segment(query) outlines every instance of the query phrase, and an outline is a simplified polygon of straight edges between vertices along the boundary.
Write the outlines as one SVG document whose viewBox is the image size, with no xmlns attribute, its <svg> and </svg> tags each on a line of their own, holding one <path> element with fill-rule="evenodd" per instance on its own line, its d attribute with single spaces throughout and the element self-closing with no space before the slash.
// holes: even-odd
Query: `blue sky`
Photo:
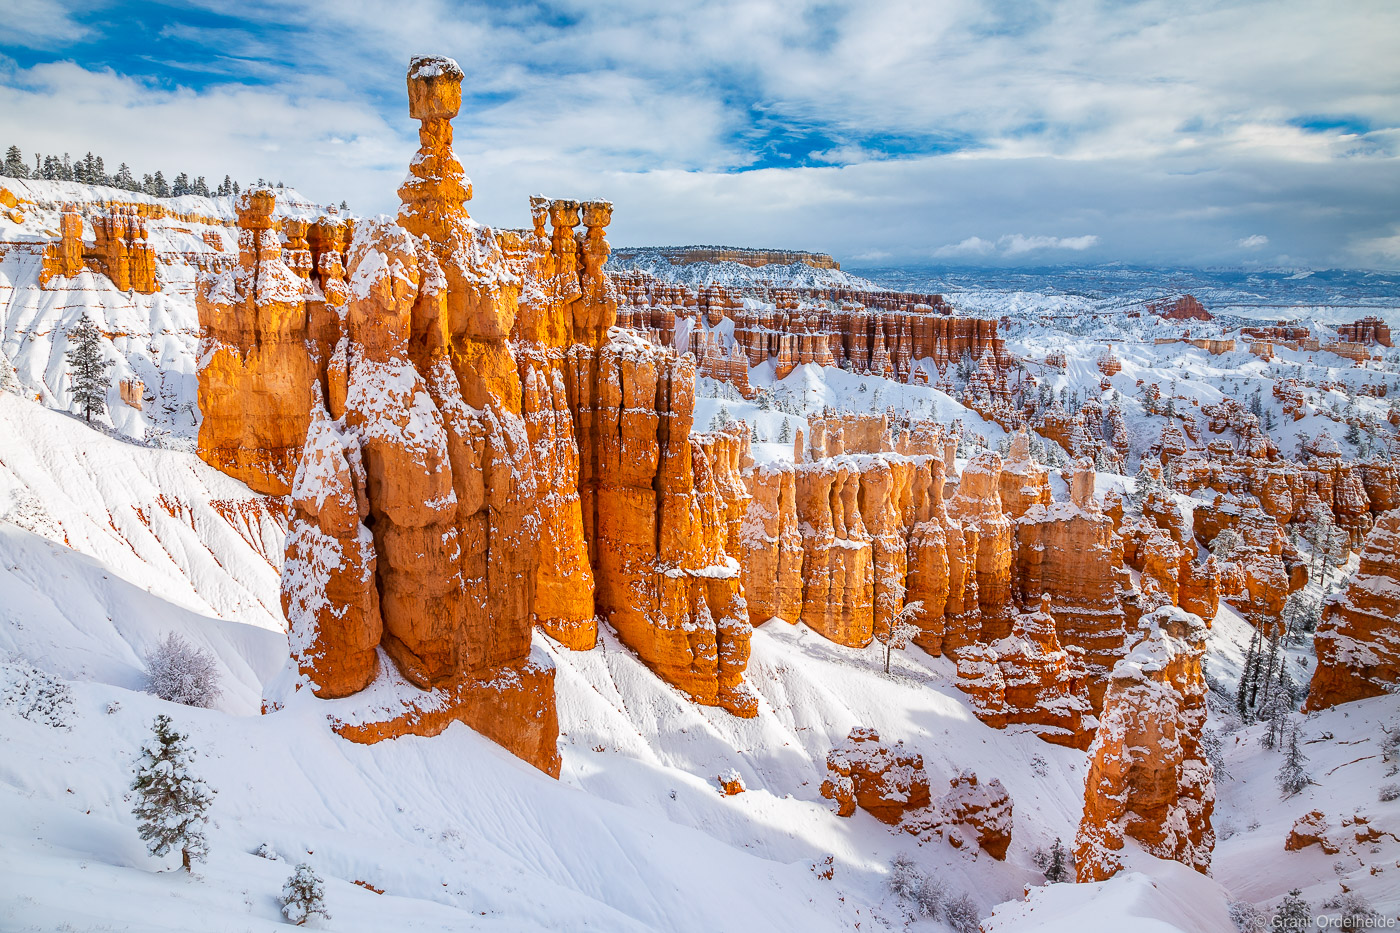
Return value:
<svg viewBox="0 0 1400 933">
<path fill-rule="evenodd" d="M 456 147 L 475 185 L 472 216 L 500 226 L 524 225 L 529 194 L 609 198 L 617 204 L 611 238 L 618 245 L 710 243 L 831 251 L 847 265 L 1130 263 L 1171 265 L 1400 268 L 1400 5 L 1393 0 L 1225 2 L 1198 0 L 973 0 L 832 2 L 729 0 L 687 5 L 631 0 L 479 4 L 415 0 L 370 4 L 309 0 L 132 3 L 115 0 L 6 0 L 0 39 L 0 145 L 78 155 L 90 149 L 136 170 L 282 180 L 327 203 L 345 199 L 360 213 L 391 211 L 417 136 L 406 107 L 403 75 L 410 55 L 427 52 L 452 55 L 468 73 Z"/>
</svg>

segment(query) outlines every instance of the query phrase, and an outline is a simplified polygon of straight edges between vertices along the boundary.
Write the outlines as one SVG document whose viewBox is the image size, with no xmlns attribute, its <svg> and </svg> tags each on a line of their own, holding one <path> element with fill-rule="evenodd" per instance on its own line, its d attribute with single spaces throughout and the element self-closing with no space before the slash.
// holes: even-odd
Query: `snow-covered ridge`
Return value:
<svg viewBox="0 0 1400 933">
<path fill-rule="evenodd" d="M 839 269 L 819 268 L 799 260 L 786 264 L 746 265 L 736 261 L 698 262 L 676 265 L 662 252 L 648 249 L 619 250 L 610 257 L 607 268 L 610 272 L 643 272 L 662 280 L 700 289 L 712 284 L 731 287 L 762 286 L 784 288 L 840 288 L 862 291 L 880 290 L 882 286 Z"/>
<path fill-rule="evenodd" d="M 104 335 L 112 385 L 102 423 L 131 438 L 190 447 L 197 432 L 195 357 L 200 332 L 194 298 L 197 274 L 237 255 L 235 198 L 188 195 L 164 199 L 122 189 L 71 182 L 4 178 L 0 187 L 15 197 L 18 224 L 9 210 L 0 210 L 0 353 L 7 357 L 25 394 L 40 399 L 46 406 L 67 410 L 71 400 L 67 374 L 68 331 L 88 314 Z M 60 239 L 60 216 L 71 205 L 83 215 L 82 238 L 89 245 L 96 240 L 92 220 L 118 206 L 134 206 L 145 219 L 149 245 L 154 249 L 159 290 L 150 295 L 118 290 L 107 276 L 87 269 L 71 277 L 54 277 L 45 288 L 39 284 L 45 246 Z M 277 188 L 274 217 L 313 220 L 335 211 L 311 202 L 292 188 Z M 118 386 L 124 381 L 139 387 L 140 409 L 123 402 Z"/>
</svg>

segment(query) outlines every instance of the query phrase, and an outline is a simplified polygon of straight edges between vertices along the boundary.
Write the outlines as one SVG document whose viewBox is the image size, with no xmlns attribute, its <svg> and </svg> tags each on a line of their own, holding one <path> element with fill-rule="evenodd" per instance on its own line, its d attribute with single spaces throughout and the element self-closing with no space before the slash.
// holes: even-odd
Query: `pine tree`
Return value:
<svg viewBox="0 0 1400 933">
<path fill-rule="evenodd" d="M 1291 796 L 1298 793 L 1311 783 L 1311 778 L 1303 766 L 1308 759 L 1298 747 L 1298 730 L 1296 725 L 1290 730 L 1285 757 L 1276 776 L 1277 783 L 1285 796 Z"/>
<path fill-rule="evenodd" d="M 171 196 L 170 188 L 164 177 L 163 172 L 158 170 L 153 177 L 152 184 L 154 196 L 161 198 L 167 198 Z"/>
<path fill-rule="evenodd" d="M 1247 724 L 1252 720 L 1252 705 L 1250 699 L 1250 683 L 1257 659 L 1259 635 L 1256 629 L 1253 633 L 1241 670 L 1236 692 L 1236 711 L 1242 723 Z"/>
<path fill-rule="evenodd" d="M 174 179 L 172 186 L 172 196 L 182 196 L 190 193 L 191 189 L 189 177 L 186 173 L 182 172 Z"/>
<path fill-rule="evenodd" d="M 339 208 L 342 212 L 348 210 L 348 204 L 346 200 L 342 200 L 340 203 Z"/>
<path fill-rule="evenodd" d="M 123 162 L 119 166 L 117 174 L 113 180 L 114 186 L 127 190 L 136 190 L 138 186 L 127 164 Z"/>
<path fill-rule="evenodd" d="M 1062 844 L 1061 840 L 1057 838 L 1048 853 L 1048 862 L 1044 871 L 1044 876 L 1049 883 L 1060 883 L 1072 881 L 1073 877 L 1071 859 Z"/>
<path fill-rule="evenodd" d="M 194 753 L 186 744 L 187 736 L 176 731 L 169 716 L 162 714 L 155 718 L 153 740 L 144 747 L 134 766 L 135 779 L 130 788 L 138 795 L 133 810 L 139 822 L 139 832 L 151 855 L 161 857 L 178 848 L 181 853 L 183 869 L 190 872 L 193 859 L 203 861 L 207 854 L 207 842 L 204 836 L 208 810 L 216 792 L 190 771 Z"/>
<path fill-rule="evenodd" d="M 790 421 L 788 418 L 784 418 L 778 437 L 778 443 L 788 443 L 792 441 Z"/>
<path fill-rule="evenodd" d="M 7 149 L 3 169 L 3 174 L 8 177 L 19 178 L 26 178 L 30 177 L 30 171 L 24 160 L 22 152 L 17 145 L 12 145 Z"/>
<path fill-rule="evenodd" d="M 282 909 L 285 917 L 296 925 L 303 925 L 315 916 L 329 921 L 331 916 L 325 906 L 323 881 L 307 863 L 300 863 L 285 883 L 281 894 Z"/>
<path fill-rule="evenodd" d="M 80 407 L 89 423 L 94 414 L 101 415 L 106 411 L 106 394 L 112 382 L 107 370 L 111 363 L 105 359 L 101 342 L 101 333 L 88 315 L 84 313 L 83 318 L 69 333 L 69 346 L 66 357 L 70 370 L 70 386 L 74 400 Z"/>
</svg>

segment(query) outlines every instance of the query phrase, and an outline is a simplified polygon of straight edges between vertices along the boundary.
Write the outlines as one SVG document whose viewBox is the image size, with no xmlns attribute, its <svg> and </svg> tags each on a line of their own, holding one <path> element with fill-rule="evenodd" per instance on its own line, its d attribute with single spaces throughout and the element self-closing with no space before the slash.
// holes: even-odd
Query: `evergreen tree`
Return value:
<svg viewBox="0 0 1400 933">
<path fill-rule="evenodd" d="M 348 205 L 347 201 L 343 200 L 340 202 L 339 209 L 342 211 L 348 210 Z"/>
<path fill-rule="evenodd" d="M 230 176 L 226 174 L 217 192 L 219 196 L 227 196 L 232 194 L 232 182 Z"/>
<path fill-rule="evenodd" d="M 117 174 L 113 180 L 114 186 L 127 190 L 135 191 L 138 186 L 127 164 L 123 162 L 119 166 Z"/>
<path fill-rule="evenodd" d="M 191 189 L 193 194 L 206 197 L 210 196 L 210 191 L 204 176 L 198 176 L 193 183 Z"/>
<path fill-rule="evenodd" d="M 1247 724 L 1252 720 L 1252 707 L 1250 686 L 1254 670 L 1257 664 L 1259 635 L 1256 629 L 1253 633 L 1242 667 L 1237 687 L 1236 700 L 1236 711 L 1242 723 Z"/>
<path fill-rule="evenodd" d="M 285 883 L 281 894 L 282 909 L 285 917 L 296 925 L 303 925 L 315 916 L 329 921 L 331 916 L 325 906 L 323 881 L 307 863 L 300 863 Z"/>
<path fill-rule="evenodd" d="M 1048 861 L 1044 871 L 1044 876 L 1049 883 L 1059 883 L 1073 881 L 1072 860 L 1062 844 L 1061 840 L 1057 838 L 1048 853 Z"/>
<path fill-rule="evenodd" d="M 207 854 L 207 842 L 204 836 L 208 810 L 216 793 L 190 771 L 194 753 L 186 744 L 187 737 L 176 730 L 168 716 L 161 714 L 155 718 L 153 740 L 144 747 L 134 766 L 135 779 L 131 788 L 138 796 L 132 809 L 139 822 L 139 832 L 151 855 L 161 857 L 178 848 L 181 853 L 183 869 L 190 872 L 192 859 L 203 861 Z"/>
<path fill-rule="evenodd" d="M 189 177 L 186 173 L 182 172 L 173 180 L 171 191 L 172 196 L 182 196 L 191 193 L 191 189 Z"/>
<path fill-rule="evenodd" d="M 235 181 L 232 185 L 232 194 L 237 197 L 240 193 L 240 188 L 239 184 Z"/>
<path fill-rule="evenodd" d="M 779 443 L 788 443 L 792 441 L 791 427 L 789 418 L 784 418 L 782 426 L 779 433 L 778 440 Z"/>
<path fill-rule="evenodd" d="M 161 198 L 167 198 L 171 196 L 171 190 L 162 172 L 158 170 L 153 177 L 154 196 Z"/>
<path fill-rule="evenodd" d="M 70 370 L 70 385 L 74 400 L 80 407 L 89 423 L 94 414 L 102 415 L 106 409 L 106 394 L 112 382 L 107 370 L 111 363 L 105 359 L 101 342 L 101 333 L 88 315 L 84 313 L 82 320 L 69 332 L 69 346 L 66 357 Z"/>
<path fill-rule="evenodd" d="M 1276 776 L 1277 783 L 1285 796 L 1295 795 L 1311 783 L 1311 778 L 1304 768 L 1307 758 L 1298 747 L 1298 730 L 1296 725 L 1290 730 L 1284 759 Z"/>
<path fill-rule="evenodd" d="M 1313 908 L 1301 895 L 1300 889 L 1294 888 L 1285 897 L 1272 921 L 1271 928 L 1276 933 L 1296 933 L 1310 929 L 1313 922 Z"/>
<path fill-rule="evenodd" d="M 3 169 L 3 174 L 8 177 L 19 178 L 28 178 L 31 172 L 24 161 L 22 153 L 18 146 L 12 145 L 7 149 Z"/>
</svg>

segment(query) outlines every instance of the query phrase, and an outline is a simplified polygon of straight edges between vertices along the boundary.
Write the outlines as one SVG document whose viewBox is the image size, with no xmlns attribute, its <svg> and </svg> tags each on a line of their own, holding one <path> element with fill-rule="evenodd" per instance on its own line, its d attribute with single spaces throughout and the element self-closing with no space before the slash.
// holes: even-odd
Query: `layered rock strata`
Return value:
<svg viewBox="0 0 1400 933">
<path fill-rule="evenodd" d="M 201 329 L 197 400 L 202 415 L 197 448 L 201 459 L 263 493 L 278 495 L 289 493 L 309 423 L 313 387 L 317 374 L 308 340 L 307 284 L 284 260 L 280 231 L 272 217 L 276 196 L 270 188 L 253 188 L 242 194 L 237 204 L 239 248 L 237 264 L 221 272 L 201 274 L 198 284 L 197 307 Z"/>
<path fill-rule="evenodd" d="M 1205 719 L 1205 688 L 1201 665 L 1207 631 L 1200 619 L 1176 607 L 1164 607 L 1143 616 L 1136 631 L 1136 643 L 1126 657 L 1115 666 L 1105 696 L 1098 730 L 1090 750 L 1084 810 L 1076 840 L 1076 867 L 1079 882 L 1102 881 L 1122 868 L 1120 852 L 1129 836 L 1156 857 L 1177 860 L 1203 873 L 1208 872 L 1214 841 L 1211 819 L 1214 802 L 1213 771 L 1200 745 Z"/>
<path fill-rule="evenodd" d="M 1327 604 L 1314 641 L 1318 661 L 1304 710 L 1312 711 L 1393 691 L 1400 682 L 1400 570 L 1400 509 L 1382 514 L 1365 540 L 1358 567 L 1342 594 Z"/>
<path fill-rule="evenodd" d="M 340 269 L 336 232 L 286 224 L 286 261 L 274 268 L 309 286 L 313 267 L 323 278 L 302 324 L 309 429 L 297 474 L 282 592 L 299 671 L 319 696 L 390 692 L 382 717 L 336 724 L 346 738 L 370 742 L 406 732 L 432 734 L 462 720 L 549 773 L 558 773 L 552 665 L 530 642 L 535 624 L 571 649 L 592 648 L 601 614 L 647 665 L 695 700 L 752 716 L 758 701 L 743 681 L 750 628 L 736 553 L 749 494 L 737 473 L 750 464 L 742 435 L 691 436 L 695 373 L 690 359 L 625 335 L 610 335 L 617 302 L 604 268 L 611 207 L 605 202 L 532 199 L 533 229 L 498 233 L 471 220 L 464 207 L 472 189 L 450 147 L 463 73 L 450 59 L 415 58 L 408 80 L 411 114 L 421 122 L 419 152 L 402 187 L 398 220 L 359 223 Z"/>
</svg>

